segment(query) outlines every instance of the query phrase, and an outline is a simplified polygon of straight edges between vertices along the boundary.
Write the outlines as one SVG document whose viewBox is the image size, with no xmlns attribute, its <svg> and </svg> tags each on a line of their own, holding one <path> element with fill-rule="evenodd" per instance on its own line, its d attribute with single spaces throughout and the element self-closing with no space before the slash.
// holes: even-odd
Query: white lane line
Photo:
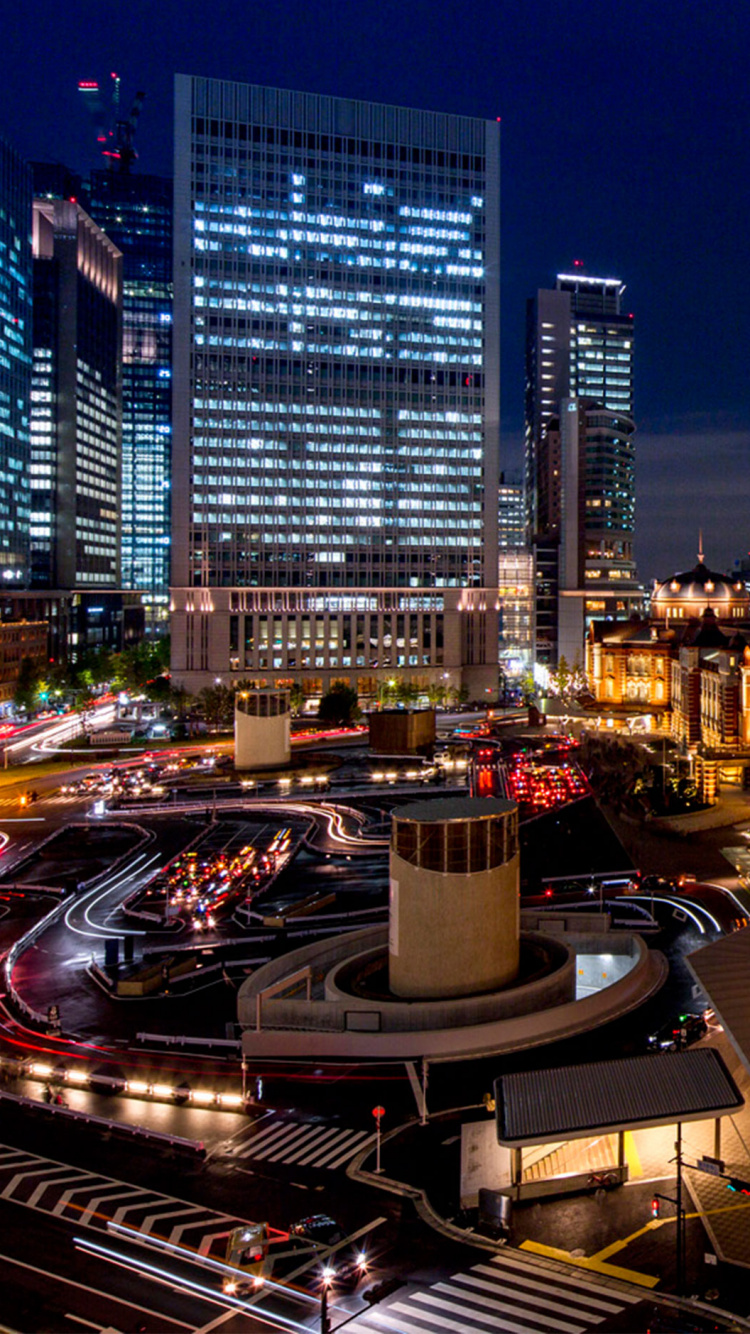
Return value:
<svg viewBox="0 0 750 1334">
<path fill-rule="evenodd" d="M 355 1144 L 352 1148 L 347 1150 L 341 1157 L 328 1164 L 329 1171 L 335 1169 L 342 1165 L 356 1153 L 367 1146 L 375 1142 L 376 1136 L 371 1134 L 368 1138 Z"/>
<path fill-rule="evenodd" d="M 242 1152 L 242 1157 L 257 1157 L 266 1152 L 271 1150 L 271 1145 L 278 1147 L 283 1140 L 296 1133 L 299 1123 L 293 1123 L 285 1123 L 280 1127 L 263 1132 L 258 1136 L 254 1136 L 249 1142 L 246 1150 Z"/>
<path fill-rule="evenodd" d="M 449 1297 L 465 1298 L 465 1305 L 459 1305 L 454 1302 L 446 1302 L 446 1308 L 463 1314 L 472 1313 L 474 1307 L 486 1308 L 488 1312 L 498 1312 L 518 1317 L 524 1314 L 536 1324 L 546 1326 L 551 1329 L 561 1331 L 565 1334 L 585 1334 L 585 1325 L 574 1324 L 545 1315 L 541 1310 L 536 1309 L 536 1296 L 514 1298 L 507 1290 L 502 1301 L 479 1294 L 467 1293 L 447 1283 L 437 1283 L 431 1291 L 445 1294 Z M 489 1322 L 493 1318 L 480 1310 L 475 1312 L 479 1318 Z M 598 1317 L 594 1319 L 600 1321 L 604 1318 Z M 513 1304 L 508 1303 L 508 1296 Z M 534 1303 L 530 1307 L 527 1302 Z"/>
<path fill-rule="evenodd" d="M 141 1305 L 125 1297 L 119 1297 L 110 1292 L 105 1292 L 74 1280 L 61 1273 L 46 1270 L 19 1260 L 7 1255 L 0 1254 L 0 1260 L 22 1269 L 38 1274 L 104 1299 L 112 1301 L 129 1309 L 135 1310 L 189 1330 L 193 1330 L 193 1325 L 161 1312 Z"/>
<path fill-rule="evenodd" d="M 38 1184 L 26 1203 L 30 1207 L 34 1208 L 47 1189 L 55 1185 L 66 1184 L 72 1181 L 80 1180 L 81 1173 L 77 1171 L 62 1177 L 54 1177 Z"/>
<path fill-rule="evenodd" d="M 496 1275 L 501 1270 L 509 1269 L 513 1271 L 508 1277 L 514 1282 L 521 1282 L 524 1274 L 528 1285 L 530 1275 L 570 1297 L 585 1302 L 609 1313 L 615 1313 L 623 1308 L 611 1304 L 593 1296 L 596 1289 L 593 1284 L 570 1274 L 552 1273 L 541 1265 L 531 1262 L 527 1265 L 525 1261 L 509 1256 L 492 1257 L 492 1267 L 480 1266 L 473 1267 L 475 1271 Z M 623 1304 L 638 1304 L 643 1298 L 618 1291 L 616 1300 Z M 564 1290 L 568 1287 L 583 1291 L 569 1293 Z"/>
<path fill-rule="evenodd" d="M 264 1150 L 258 1157 L 267 1157 L 269 1162 L 286 1161 L 286 1156 L 292 1145 L 297 1149 L 310 1143 L 311 1136 L 316 1136 L 317 1128 L 306 1124 L 297 1128 L 295 1133 L 285 1141 L 281 1147 L 278 1143 L 272 1146 L 269 1151 Z"/>
<path fill-rule="evenodd" d="M 179 1208 L 163 1213 L 152 1213 L 145 1218 L 138 1230 L 142 1233 L 150 1233 L 154 1223 L 160 1223 L 169 1219 L 182 1216 L 189 1213 L 206 1213 L 206 1209 L 201 1206 L 193 1206 L 191 1209 Z"/>
<path fill-rule="evenodd" d="M 289 1164 L 300 1158 L 302 1165 L 316 1156 L 324 1142 L 328 1143 L 333 1135 L 338 1134 L 337 1127 L 329 1128 L 322 1126 L 316 1129 L 315 1134 L 310 1136 L 306 1143 L 297 1149 L 284 1160 Z M 309 1159 L 302 1156 L 309 1154 Z"/>
<path fill-rule="evenodd" d="M 339 1141 L 332 1150 L 316 1160 L 315 1166 L 322 1167 L 330 1163 L 332 1159 L 336 1158 L 345 1144 L 356 1147 L 361 1140 L 367 1136 L 367 1132 L 361 1130 L 354 1132 L 349 1131 L 345 1132 L 347 1138 Z"/>
<path fill-rule="evenodd" d="M 431 1309 L 416 1312 L 422 1318 L 430 1323 L 451 1331 L 451 1334 L 478 1334 L 478 1327 L 476 1323 L 469 1325 L 449 1315 L 442 1316 Z M 511 1334 L 538 1334 L 524 1317 L 523 1325 L 497 1316 L 479 1316 L 480 1321 L 491 1326 L 493 1330 L 504 1330 Z M 415 1293 L 414 1302 L 424 1301 L 427 1306 L 441 1306 L 446 1310 L 450 1309 L 450 1303 L 441 1303 L 439 1299 L 430 1297 L 430 1293 Z M 400 1309 L 401 1303 L 394 1303 L 392 1309 Z M 467 1314 L 460 1308 L 456 1308 L 461 1316 Z M 411 1308 L 411 1314 L 415 1313 Z"/>
<path fill-rule="evenodd" d="M 545 1298 L 542 1294 L 545 1289 L 530 1281 L 522 1284 L 522 1280 L 513 1278 L 513 1287 L 522 1286 L 531 1288 L 531 1293 L 521 1292 L 517 1294 L 518 1300 L 527 1300 L 530 1296 L 539 1308 L 560 1311 L 560 1290 L 557 1288 L 558 1296 L 554 1299 Z M 453 1281 L 497 1294 L 510 1291 L 507 1282 L 501 1280 L 501 1283 L 484 1280 L 462 1273 L 453 1276 Z M 579 1314 L 590 1323 L 601 1323 L 606 1317 L 582 1309 Z M 587 1299 L 571 1294 L 566 1294 L 569 1302 L 582 1303 Z M 610 1308 L 616 1312 L 624 1308 Z"/>
</svg>

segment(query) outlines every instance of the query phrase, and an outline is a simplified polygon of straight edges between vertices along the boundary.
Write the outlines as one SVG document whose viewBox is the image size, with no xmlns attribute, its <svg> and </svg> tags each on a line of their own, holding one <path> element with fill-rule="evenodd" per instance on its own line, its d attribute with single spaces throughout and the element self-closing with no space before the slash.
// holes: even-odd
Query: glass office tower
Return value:
<svg viewBox="0 0 750 1334">
<path fill-rule="evenodd" d="M 119 587 L 119 498 L 120 470 L 121 252 L 75 201 L 36 198 L 33 203 L 34 308 L 31 476 L 33 508 L 31 530 L 32 587 L 68 589 Z"/>
<path fill-rule="evenodd" d="M 169 578 L 172 362 L 172 181 L 158 176 L 97 170 L 91 173 L 87 206 L 94 221 L 106 232 L 123 256 L 123 302 L 121 580 L 124 588 L 142 591 L 148 625 L 153 629 L 166 622 Z"/>
<path fill-rule="evenodd" d="M 594 617 L 625 618 L 643 602 L 633 559 L 635 492 L 633 397 L 633 316 L 622 309 L 625 286 L 620 279 L 589 276 L 582 269 L 557 275 L 556 288 L 540 290 L 527 304 L 526 380 L 526 487 L 528 532 L 535 554 L 536 608 L 536 659 L 554 666 L 562 655 L 569 663 L 582 662 L 584 628 Z"/>
<path fill-rule="evenodd" d="M 32 177 L 30 169 L 5 140 L 0 137 L 0 586 L 10 588 L 23 586 L 27 576 L 30 509 L 29 463 L 30 455 L 30 408 L 32 349 L 32 273 L 31 228 Z"/>
<path fill-rule="evenodd" d="M 497 123 L 178 75 L 176 84 L 174 481 L 173 488 L 173 673 L 192 689 L 235 673 L 275 680 L 302 679 L 312 692 L 345 675 L 366 696 L 397 667 L 421 682 L 450 679 L 476 694 L 497 688 L 497 504 L 499 393 L 499 127 Z"/>
</svg>

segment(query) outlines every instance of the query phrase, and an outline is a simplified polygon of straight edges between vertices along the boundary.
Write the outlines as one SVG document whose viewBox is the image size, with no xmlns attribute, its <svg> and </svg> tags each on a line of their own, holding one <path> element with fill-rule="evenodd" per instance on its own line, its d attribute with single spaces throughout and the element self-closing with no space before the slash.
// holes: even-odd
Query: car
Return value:
<svg viewBox="0 0 750 1334">
<path fill-rule="evenodd" d="M 355 1287 L 368 1270 L 367 1253 L 355 1243 L 347 1244 L 345 1230 L 327 1214 L 316 1214 L 304 1218 L 289 1226 L 290 1237 L 309 1244 L 313 1249 L 320 1252 L 325 1264 L 327 1281 L 340 1285 Z"/>
<path fill-rule="evenodd" d="M 706 1034 L 708 1027 L 704 1014 L 683 1013 L 664 1025 L 648 1038 L 648 1045 L 650 1050 L 659 1051 L 679 1051 L 699 1040 Z"/>
</svg>

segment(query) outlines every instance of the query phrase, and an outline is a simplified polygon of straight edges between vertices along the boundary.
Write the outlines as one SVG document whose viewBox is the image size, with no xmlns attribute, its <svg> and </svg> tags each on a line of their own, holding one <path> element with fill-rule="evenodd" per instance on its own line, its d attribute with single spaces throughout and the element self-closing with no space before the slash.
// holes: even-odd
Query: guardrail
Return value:
<svg viewBox="0 0 750 1334">
<path fill-rule="evenodd" d="M 118 1133 L 137 1140 L 147 1140 L 168 1145 L 171 1149 L 194 1154 L 204 1158 L 206 1151 L 203 1141 L 197 1141 L 150 1129 L 141 1125 L 132 1125 L 119 1121 L 115 1121 L 63 1105 L 43 1102 L 0 1089 L 0 1102 L 6 1102 L 37 1113 L 41 1112 L 103 1130 L 107 1133 Z"/>
<path fill-rule="evenodd" d="M 138 1032 L 136 1036 L 136 1041 L 143 1044 L 152 1043 L 166 1046 L 187 1047 L 191 1048 L 200 1047 L 217 1048 L 228 1055 L 232 1052 L 240 1052 L 242 1046 L 241 1041 L 234 1039 L 223 1039 L 184 1035 L 169 1035 Z"/>
</svg>

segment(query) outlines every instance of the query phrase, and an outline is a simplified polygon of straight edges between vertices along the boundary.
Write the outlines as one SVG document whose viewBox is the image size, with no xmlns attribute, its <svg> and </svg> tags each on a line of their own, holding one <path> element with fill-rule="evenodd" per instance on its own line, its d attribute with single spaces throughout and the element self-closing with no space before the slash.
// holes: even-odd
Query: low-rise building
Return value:
<svg viewBox="0 0 750 1334">
<path fill-rule="evenodd" d="M 696 780 L 704 800 L 713 801 L 721 784 L 746 785 L 750 776 L 750 597 L 743 581 L 711 570 L 706 566 L 701 552 L 696 567 L 655 585 L 649 619 L 633 618 L 628 623 L 596 622 L 589 627 L 586 649 L 586 668 L 589 686 L 597 704 L 614 714 L 648 713 L 679 742 L 684 752 L 693 757 Z"/>
</svg>

